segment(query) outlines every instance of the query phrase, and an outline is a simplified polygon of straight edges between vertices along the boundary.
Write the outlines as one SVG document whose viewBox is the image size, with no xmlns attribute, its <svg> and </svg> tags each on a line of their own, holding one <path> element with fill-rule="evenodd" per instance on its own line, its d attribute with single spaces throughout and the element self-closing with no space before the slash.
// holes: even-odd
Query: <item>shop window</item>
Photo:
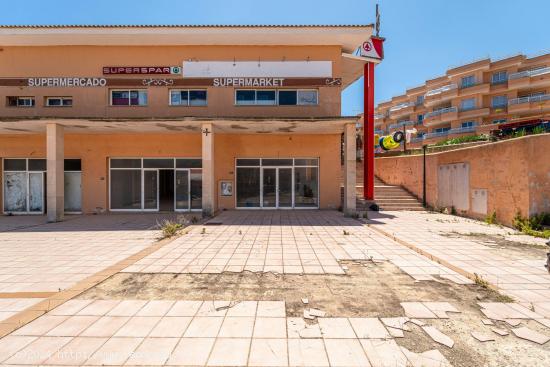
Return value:
<svg viewBox="0 0 550 367">
<path fill-rule="evenodd" d="M 188 158 L 185 158 L 181 159 L 176 159 L 176 168 L 202 168 L 202 159 Z"/>
<path fill-rule="evenodd" d="M 111 106 L 147 106 L 147 90 L 111 90 Z"/>
<path fill-rule="evenodd" d="M 27 170 L 27 166 L 26 159 L 4 159 L 4 171 L 25 171 Z"/>
<path fill-rule="evenodd" d="M 318 90 L 279 90 L 278 95 L 279 105 L 318 105 Z"/>
<path fill-rule="evenodd" d="M 170 106 L 207 106 L 207 90 L 170 90 Z"/>
<path fill-rule="evenodd" d="M 48 107 L 70 107 L 74 104 L 73 103 L 72 97 L 46 97 L 45 105 Z"/>
<path fill-rule="evenodd" d="M 236 105 L 276 105 L 276 92 L 273 90 L 236 90 Z"/>
<path fill-rule="evenodd" d="M 8 96 L 6 100 L 7 106 L 10 107 L 34 107 L 35 105 L 35 101 L 34 97 L 26 97 L 12 96 Z"/>
</svg>

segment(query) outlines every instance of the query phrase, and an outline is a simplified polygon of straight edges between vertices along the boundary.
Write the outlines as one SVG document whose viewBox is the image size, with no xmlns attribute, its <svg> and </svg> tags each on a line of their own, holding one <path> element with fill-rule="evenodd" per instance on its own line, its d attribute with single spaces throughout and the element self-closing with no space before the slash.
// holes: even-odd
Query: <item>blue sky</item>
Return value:
<svg viewBox="0 0 550 367">
<path fill-rule="evenodd" d="M 381 16 L 381 35 L 387 38 L 385 50 L 386 60 L 376 68 L 377 87 L 375 97 L 377 103 L 403 93 L 408 88 L 422 83 L 427 79 L 444 73 L 446 68 L 489 56 L 495 58 L 521 53 L 531 54 L 550 51 L 550 31 L 548 27 L 550 0 L 380 0 Z M 0 24 L 366 24 L 374 22 L 374 0 L 281 0 L 271 1 L 249 0 L 149 0 L 28 0 L 22 1 L 0 0 Z M 354 115 L 362 111 L 362 79 L 345 90 L 342 99 L 342 115 Z"/>
</svg>

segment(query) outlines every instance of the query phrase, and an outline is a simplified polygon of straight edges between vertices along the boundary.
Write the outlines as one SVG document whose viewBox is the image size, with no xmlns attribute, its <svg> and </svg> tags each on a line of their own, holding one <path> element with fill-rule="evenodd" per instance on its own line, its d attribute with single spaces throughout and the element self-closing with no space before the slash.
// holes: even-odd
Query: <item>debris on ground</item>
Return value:
<svg viewBox="0 0 550 367">
<path fill-rule="evenodd" d="M 495 338 L 492 336 L 487 334 L 479 333 L 481 332 L 472 331 L 471 334 L 474 338 L 481 342 L 495 341 Z"/>
<path fill-rule="evenodd" d="M 494 323 L 489 319 L 481 319 L 481 322 L 485 325 L 494 325 Z"/>
<path fill-rule="evenodd" d="M 309 302 L 308 298 L 301 298 L 302 303 L 304 304 L 308 304 Z"/>
<path fill-rule="evenodd" d="M 506 329 L 494 327 L 492 327 L 491 330 L 497 334 L 501 336 L 505 336 L 509 335 L 509 333 Z"/>
<path fill-rule="evenodd" d="M 461 312 L 449 303 L 447 302 L 423 302 L 423 304 L 439 318 L 444 319 L 450 318 L 447 314 L 447 312 L 459 313 Z"/>
<path fill-rule="evenodd" d="M 411 329 L 405 324 L 411 320 L 407 317 L 395 317 L 393 318 L 381 318 L 382 323 L 383 322 L 385 326 L 397 329 L 405 330 L 406 331 L 410 331 Z"/>
<path fill-rule="evenodd" d="M 450 348 L 452 348 L 454 344 L 454 342 L 451 338 L 444 334 L 435 327 L 433 326 L 423 326 L 422 328 L 434 341 L 438 343 L 446 346 Z"/>
<path fill-rule="evenodd" d="M 407 317 L 414 318 L 437 319 L 437 316 L 431 311 L 421 302 L 404 302 L 400 303 L 404 310 Z"/>
<path fill-rule="evenodd" d="M 519 327 L 521 328 L 516 328 L 512 329 L 512 332 L 519 338 L 524 339 L 540 344 L 544 344 L 550 340 L 550 337 L 533 330 L 526 327 Z"/>
<path fill-rule="evenodd" d="M 309 315 L 316 317 L 325 317 L 326 313 L 326 312 L 323 311 L 318 309 L 312 308 L 310 308 L 309 311 Z"/>
<path fill-rule="evenodd" d="M 421 353 L 415 353 L 411 351 L 404 347 L 401 347 L 401 350 L 413 367 L 450 367 L 451 365 L 445 357 L 437 349 L 431 350 Z"/>
</svg>

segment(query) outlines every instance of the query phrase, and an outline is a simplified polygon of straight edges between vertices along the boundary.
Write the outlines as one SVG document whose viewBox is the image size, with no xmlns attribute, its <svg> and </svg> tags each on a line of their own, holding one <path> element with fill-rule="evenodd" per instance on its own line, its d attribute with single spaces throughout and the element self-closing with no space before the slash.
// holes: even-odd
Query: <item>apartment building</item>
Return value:
<svg viewBox="0 0 550 367">
<path fill-rule="evenodd" d="M 344 172 L 345 192 L 344 211 L 355 210 L 355 116 L 341 117 L 341 91 L 362 75 L 365 62 L 352 53 L 372 35 L 372 25 L 350 26 L 43 26 L 0 27 L 0 146 L 2 195 L 0 205 L 4 214 L 47 214 L 50 220 L 61 220 L 65 213 L 187 211 L 202 211 L 205 215 L 224 209 L 302 209 L 337 208 L 342 205 L 340 179 L 343 136 L 346 161 Z"/>
<path fill-rule="evenodd" d="M 460 136 L 487 133 L 505 123 L 533 119 L 548 118 L 550 110 L 550 53 L 530 58 L 520 55 L 498 60 L 485 59 L 450 69 L 444 75 L 427 81 L 423 85 L 408 89 L 405 94 L 394 97 L 390 100 L 377 105 L 375 116 L 375 133 L 384 134 L 405 127 L 409 129 L 415 128 L 419 133 L 411 139 L 411 145 L 416 147 Z"/>
</svg>

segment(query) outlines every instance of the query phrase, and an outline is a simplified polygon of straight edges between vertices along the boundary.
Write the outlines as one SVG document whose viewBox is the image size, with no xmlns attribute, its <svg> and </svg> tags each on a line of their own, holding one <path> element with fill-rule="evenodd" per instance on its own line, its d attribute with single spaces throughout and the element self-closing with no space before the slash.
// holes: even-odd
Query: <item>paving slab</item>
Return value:
<svg viewBox="0 0 550 367">
<path fill-rule="evenodd" d="M 404 309 L 406 316 L 410 318 L 423 319 L 437 319 L 438 317 L 429 309 L 421 302 L 402 302 L 401 305 Z"/>
<path fill-rule="evenodd" d="M 519 328 L 514 328 L 512 329 L 512 333 L 518 337 L 524 339 L 540 344 L 544 344 L 550 340 L 550 337 L 536 331 L 528 328 L 526 327 L 521 327 Z"/>
<path fill-rule="evenodd" d="M 433 326 L 423 326 L 422 328 L 434 341 L 438 343 L 446 346 L 450 348 L 452 348 L 454 344 L 454 342 L 451 338 L 444 334 L 435 327 Z"/>
</svg>

